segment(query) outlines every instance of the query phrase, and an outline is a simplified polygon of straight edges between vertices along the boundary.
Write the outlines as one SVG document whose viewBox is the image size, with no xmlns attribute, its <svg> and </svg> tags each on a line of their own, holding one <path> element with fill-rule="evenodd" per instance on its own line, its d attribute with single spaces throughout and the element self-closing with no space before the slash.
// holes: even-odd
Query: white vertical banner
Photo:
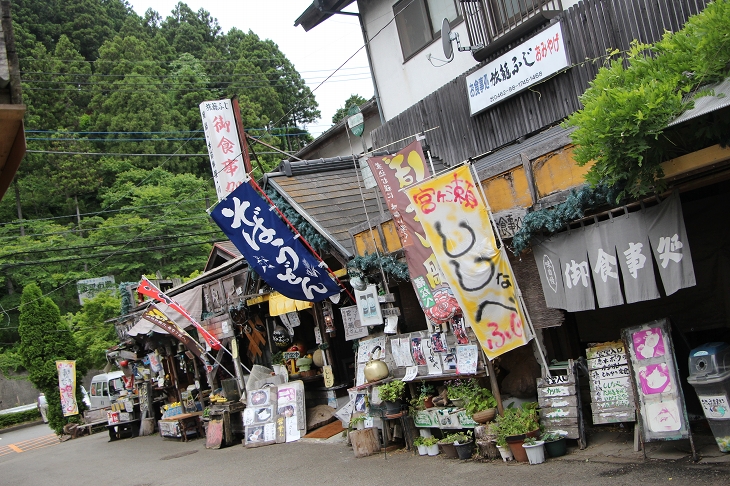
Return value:
<svg viewBox="0 0 730 486">
<path fill-rule="evenodd" d="M 236 126 L 232 103 L 230 99 L 224 99 L 215 101 L 205 101 L 199 105 L 215 186 L 219 200 L 224 198 L 247 179 L 241 145 Z"/>
</svg>

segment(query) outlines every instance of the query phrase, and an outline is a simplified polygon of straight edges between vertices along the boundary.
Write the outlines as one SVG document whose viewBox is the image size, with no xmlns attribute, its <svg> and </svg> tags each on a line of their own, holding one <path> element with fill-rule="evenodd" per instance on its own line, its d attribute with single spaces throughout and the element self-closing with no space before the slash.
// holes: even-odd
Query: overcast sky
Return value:
<svg viewBox="0 0 730 486">
<path fill-rule="evenodd" d="M 204 8 L 216 19 L 225 33 L 234 27 L 246 31 L 251 30 L 260 37 L 273 40 L 301 74 L 312 90 L 364 44 L 357 16 L 335 15 L 307 33 L 301 26 L 294 28 L 294 22 L 313 0 L 219 0 L 215 1 L 187 0 L 186 4 L 194 11 Z M 331 119 L 334 113 L 351 94 L 358 94 L 368 99 L 372 97 L 374 92 L 369 72 L 364 48 L 329 80 L 314 92 L 323 117 L 307 128 L 316 137 L 331 126 Z M 150 7 L 165 19 L 179 0 L 126 0 L 140 16 Z M 353 4 L 345 10 L 357 11 L 357 6 Z"/>
</svg>

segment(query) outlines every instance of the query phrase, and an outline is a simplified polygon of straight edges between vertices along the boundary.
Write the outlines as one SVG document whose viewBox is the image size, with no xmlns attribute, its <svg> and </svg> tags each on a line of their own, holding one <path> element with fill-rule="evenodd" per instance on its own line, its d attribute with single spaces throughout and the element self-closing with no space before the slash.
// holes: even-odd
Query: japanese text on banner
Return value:
<svg viewBox="0 0 730 486">
<path fill-rule="evenodd" d="M 497 249 L 486 206 L 482 200 L 474 183 L 469 166 L 463 166 L 448 173 L 408 189 L 407 193 L 413 204 L 446 280 L 450 285 L 467 321 L 471 325 L 487 356 L 492 359 L 510 350 L 528 343 L 527 335 L 523 324 L 525 321 L 515 294 L 514 281 L 505 252 Z"/>
<path fill-rule="evenodd" d="M 199 105 L 215 185 L 219 200 L 223 198 L 244 182 L 247 177 L 243 160 L 242 145 L 237 132 L 232 103 L 230 99 L 207 101 Z"/>
<path fill-rule="evenodd" d="M 393 219 L 407 262 L 411 281 L 422 308 L 430 321 L 440 324 L 446 322 L 460 311 L 447 284 L 442 281 L 442 275 L 429 244 L 423 235 L 423 230 L 410 206 L 411 202 L 400 189 L 422 181 L 429 176 L 430 172 L 425 160 L 420 142 L 416 140 L 394 155 L 381 157 L 370 157 L 368 162 Z"/>
<path fill-rule="evenodd" d="M 283 295 L 292 299 L 311 302 L 318 302 L 341 291 L 338 284 L 330 277 L 326 265 L 318 261 L 301 241 L 277 215 L 272 207 L 248 184 L 243 184 L 217 205 L 211 213 L 212 218 L 243 255 L 248 263 L 267 284 Z"/>
<path fill-rule="evenodd" d="M 61 403 L 63 414 L 64 417 L 79 414 L 78 407 L 75 396 L 76 382 L 75 360 L 61 360 L 56 362 Z"/>
</svg>

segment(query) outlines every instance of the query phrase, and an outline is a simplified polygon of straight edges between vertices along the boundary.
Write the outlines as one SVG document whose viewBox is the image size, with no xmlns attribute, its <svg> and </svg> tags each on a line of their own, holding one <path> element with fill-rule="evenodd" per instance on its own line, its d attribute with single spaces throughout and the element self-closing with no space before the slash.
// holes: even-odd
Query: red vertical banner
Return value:
<svg viewBox="0 0 730 486">
<path fill-rule="evenodd" d="M 411 279 L 420 304 L 429 320 L 436 324 L 447 322 L 456 314 L 461 312 L 448 284 L 444 280 L 436 259 L 407 196 L 401 189 L 424 180 L 431 175 L 419 141 L 415 141 L 394 155 L 379 157 L 371 157 L 368 162 L 394 221 L 399 238 L 404 249 Z"/>
</svg>

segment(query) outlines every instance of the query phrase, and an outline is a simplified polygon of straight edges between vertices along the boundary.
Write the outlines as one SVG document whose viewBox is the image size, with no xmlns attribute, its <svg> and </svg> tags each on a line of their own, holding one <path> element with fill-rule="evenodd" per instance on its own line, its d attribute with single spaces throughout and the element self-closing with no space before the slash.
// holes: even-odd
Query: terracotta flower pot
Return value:
<svg viewBox="0 0 730 486">
<path fill-rule="evenodd" d="M 506 438 L 509 447 L 516 461 L 521 462 L 528 462 L 527 454 L 524 448 L 522 447 L 524 439 L 524 435 L 519 436 L 511 436 Z M 516 438 L 521 437 L 520 440 Z"/>
</svg>

